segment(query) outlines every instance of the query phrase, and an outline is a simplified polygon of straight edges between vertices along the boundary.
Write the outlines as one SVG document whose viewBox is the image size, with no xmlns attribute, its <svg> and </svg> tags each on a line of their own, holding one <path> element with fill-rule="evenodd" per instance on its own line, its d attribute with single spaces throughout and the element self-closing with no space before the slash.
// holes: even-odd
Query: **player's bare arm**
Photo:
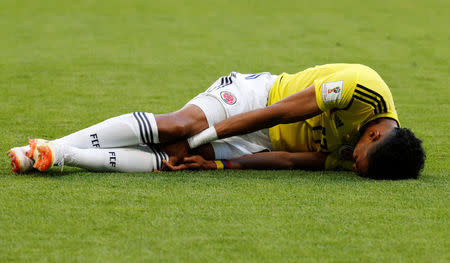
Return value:
<svg viewBox="0 0 450 263">
<path fill-rule="evenodd" d="M 249 112 L 240 114 L 225 120 L 219 123 L 214 126 L 217 132 L 218 138 L 225 138 L 248 133 L 281 124 L 291 123 L 307 119 L 321 113 L 316 101 L 314 85 L 312 85 L 306 89 L 296 93 L 267 107 Z"/>
<path fill-rule="evenodd" d="M 294 153 L 279 151 L 273 152 L 266 152 L 247 155 L 237 158 L 226 160 L 205 160 L 201 155 L 196 155 L 183 158 L 182 163 L 174 165 L 164 160 L 167 169 L 172 171 L 187 170 L 185 169 L 196 170 L 201 170 L 230 169 L 251 169 L 270 170 L 293 169 L 318 170 L 323 169 L 327 154 L 320 152 L 298 152 Z"/>
<path fill-rule="evenodd" d="M 217 139 L 227 138 L 233 136 L 244 134 L 281 124 L 291 123 L 307 119 L 321 113 L 316 101 L 316 97 L 314 85 L 311 86 L 301 91 L 287 97 L 267 107 L 244 113 L 239 114 L 223 121 L 197 135 L 191 137 L 188 141 L 191 148 L 194 148 Z M 179 147 L 183 147 L 182 142 Z"/>
</svg>

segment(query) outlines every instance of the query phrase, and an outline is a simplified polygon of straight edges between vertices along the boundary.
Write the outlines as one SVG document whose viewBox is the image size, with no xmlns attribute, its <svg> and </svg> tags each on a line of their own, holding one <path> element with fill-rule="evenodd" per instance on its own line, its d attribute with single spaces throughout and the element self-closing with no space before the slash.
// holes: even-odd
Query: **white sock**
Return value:
<svg viewBox="0 0 450 263">
<path fill-rule="evenodd" d="M 151 172 L 157 169 L 160 170 L 162 167 L 162 159 L 168 159 L 167 154 L 147 146 L 139 146 L 123 148 L 97 149 L 80 149 L 72 146 L 62 145 L 63 149 L 60 153 L 64 152 L 64 165 L 82 168 L 94 171 L 136 172 Z"/>
<path fill-rule="evenodd" d="M 55 140 L 56 143 L 61 143 L 83 149 L 96 148 L 107 148 L 128 146 L 146 144 L 155 144 L 159 143 L 158 131 L 156 121 L 153 113 L 135 112 L 134 113 L 126 114 L 116 117 L 114 117 L 92 126 Z"/>
</svg>

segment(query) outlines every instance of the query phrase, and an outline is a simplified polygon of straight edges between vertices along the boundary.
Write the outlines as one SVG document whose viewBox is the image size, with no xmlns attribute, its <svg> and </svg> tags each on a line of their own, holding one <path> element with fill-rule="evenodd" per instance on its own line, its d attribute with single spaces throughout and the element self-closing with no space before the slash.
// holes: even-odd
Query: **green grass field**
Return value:
<svg viewBox="0 0 450 263">
<path fill-rule="evenodd" d="M 450 2 L 441 0 L 416 1 L 332 1 L 180 1 L 110 0 L 50 1 L 2 0 L 0 4 L 0 152 L 4 155 L 0 160 L 0 262 L 337 262 L 450 262 L 449 188 L 450 38 L 448 14 Z M 248 73 L 265 71 L 295 73 L 307 67 L 331 62 L 350 62 L 367 64 L 377 70 L 391 88 L 403 126 L 410 127 L 424 142 L 428 157 L 422 177 L 418 180 L 396 181 L 374 181 L 361 178 L 350 172 L 263 171 L 219 171 L 135 174 L 92 173 L 73 168 L 66 169 L 62 176 L 56 168 L 47 173 L 12 176 L 6 152 L 11 147 L 25 144 L 28 138 L 40 137 L 54 139 L 116 115 L 136 111 L 163 113 L 179 109 L 189 99 L 206 88 L 219 77 L 233 71 Z"/>
</svg>

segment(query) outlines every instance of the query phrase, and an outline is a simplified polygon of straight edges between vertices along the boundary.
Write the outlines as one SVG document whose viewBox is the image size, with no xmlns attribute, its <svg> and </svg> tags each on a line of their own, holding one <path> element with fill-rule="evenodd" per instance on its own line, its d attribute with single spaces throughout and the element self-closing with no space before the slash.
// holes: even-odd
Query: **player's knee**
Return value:
<svg viewBox="0 0 450 263">
<path fill-rule="evenodd" d="M 206 118 L 201 109 L 193 105 L 189 105 L 181 110 L 173 113 L 157 115 L 156 118 L 160 139 L 161 142 L 173 142 L 177 140 L 184 139 L 197 133 L 207 128 L 208 124 Z"/>
<path fill-rule="evenodd" d="M 176 118 L 165 118 L 164 120 L 160 120 L 158 123 L 158 129 L 160 136 L 163 136 L 166 140 L 163 141 L 171 141 L 175 139 L 179 139 L 186 138 L 189 133 L 189 125 L 184 121 L 182 121 Z"/>
</svg>

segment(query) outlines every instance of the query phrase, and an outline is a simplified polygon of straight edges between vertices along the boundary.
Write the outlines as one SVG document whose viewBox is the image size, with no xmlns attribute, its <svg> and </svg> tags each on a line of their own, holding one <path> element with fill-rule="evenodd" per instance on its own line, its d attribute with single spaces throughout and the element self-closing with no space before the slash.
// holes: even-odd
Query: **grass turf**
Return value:
<svg viewBox="0 0 450 263">
<path fill-rule="evenodd" d="M 447 1 L 378 1 L 374 2 L 332 1 L 183 1 L 39 1 L 16 0 L 0 2 L 0 102 L 1 152 L 26 143 L 26 138 L 56 138 L 116 115 L 134 111 L 162 113 L 178 109 L 190 98 L 202 91 L 220 76 L 236 71 L 249 73 L 264 71 L 293 73 L 313 65 L 335 62 L 351 62 L 367 64 L 377 70 L 391 88 L 402 124 L 413 129 L 424 141 L 428 157 L 422 179 L 395 182 L 366 180 L 346 172 L 264 171 L 229 171 L 134 174 L 91 173 L 76 169 L 67 169 L 62 176 L 56 171 L 11 177 L 7 155 L 0 159 L 0 262 L 43 261 L 106 262 L 143 261 L 188 262 L 211 261 L 280 262 L 355 261 L 449 262 L 450 258 L 449 225 L 449 145 L 447 133 L 449 129 L 449 35 L 446 11 L 450 6 Z"/>
</svg>

